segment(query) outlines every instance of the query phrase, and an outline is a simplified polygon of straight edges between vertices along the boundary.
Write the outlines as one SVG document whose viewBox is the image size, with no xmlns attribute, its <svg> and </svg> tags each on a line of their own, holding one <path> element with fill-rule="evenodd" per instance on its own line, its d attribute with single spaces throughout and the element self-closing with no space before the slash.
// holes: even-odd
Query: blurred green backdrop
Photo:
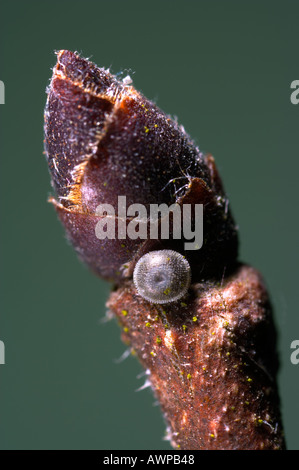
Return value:
<svg viewBox="0 0 299 470">
<path fill-rule="evenodd" d="M 299 78 L 298 55 L 298 27 L 299 3 L 294 1 L 236 1 L 230 0 L 140 1 L 1 1 L 0 78 L 6 85 L 6 104 L 0 107 L 1 177 L 1 301 L 0 338 L 6 345 L 6 365 L 0 365 L 0 448 L 8 449 L 170 449 L 169 443 L 163 440 L 165 425 L 150 390 L 135 392 L 145 379 L 136 377 L 142 370 L 135 358 L 130 357 L 120 364 L 115 362 L 125 350 L 116 322 L 101 323 L 110 286 L 92 275 L 77 259 L 75 253 L 67 243 L 53 208 L 46 201 L 51 191 L 48 172 L 43 153 L 43 110 L 46 98 L 45 92 L 55 60 L 54 50 L 63 48 L 78 51 L 101 66 L 110 67 L 114 73 L 124 70 L 131 74 L 136 87 L 168 113 L 178 118 L 203 151 L 213 152 L 231 202 L 235 217 L 240 227 L 241 258 L 258 268 L 263 273 L 272 296 L 279 335 L 281 366 L 279 378 L 284 423 L 289 448 L 299 449 L 299 367 L 290 363 L 290 342 L 299 338 L 298 289 L 298 173 L 299 169 L 298 138 L 299 106 L 290 103 L 290 82 Z"/>
</svg>

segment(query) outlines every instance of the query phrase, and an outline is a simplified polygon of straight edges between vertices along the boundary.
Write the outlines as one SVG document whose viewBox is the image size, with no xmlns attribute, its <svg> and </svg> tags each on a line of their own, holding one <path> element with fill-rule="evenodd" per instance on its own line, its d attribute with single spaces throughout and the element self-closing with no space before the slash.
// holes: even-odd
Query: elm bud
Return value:
<svg viewBox="0 0 299 470">
<path fill-rule="evenodd" d="M 102 277 L 119 283 L 127 275 L 132 275 L 134 266 L 140 257 L 149 251 L 160 249 L 172 249 L 185 255 L 192 267 L 193 277 L 198 273 L 202 276 L 221 274 L 224 265 L 228 266 L 235 261 L 237 254 L 237 231 L 212 157 L 199 151 L 183 128 L 179 125 L 125 81 L 120 83 L 108 70 L 98 67 L 74 53 L 63 50 L 57 53 L 57 63 L 53 70 L 45 112 L 45 150 L 56 198 L 51 199 L 71 241 L 81 259 Z M 184 252 L 185 234 L 178 240 L 171 236 L 174 228 L 170 228 L 169 240 L 159 236 L 152 240 L 149 233 L 146 239 L 117 238 L 120 220 L 128 225 L 131 219 L 118 213 L 118 199 L 120 195 L 126 197 L 126 205 L 141 204 L 149 211 L 151 204 L 165 204 L 169 206 L 175 203 L 181 206 L 191 204 L 191 226 L 195 229 L 194 205 L 203 203 L 203 224 L 204 236 L 202 249 Z M 97 215 L 97 206 L 109 203 L 114 209 L 116 238 L 97 239 L 95 228 L 101 216 Z"/>
</svg>

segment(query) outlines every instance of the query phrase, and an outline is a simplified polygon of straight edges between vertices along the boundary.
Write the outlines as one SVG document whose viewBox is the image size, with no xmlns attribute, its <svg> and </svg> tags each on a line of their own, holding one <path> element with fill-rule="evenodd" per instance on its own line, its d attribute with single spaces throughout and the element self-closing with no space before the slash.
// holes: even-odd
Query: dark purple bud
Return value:
<svg viewBox="0 0 299 470">
<path fill-rule="evenodd" d="M 48 98 L 45 113 L 45 148 L 53 185 L 58 200 L 51 199 L 67 232 L 68 236 L 81 258 L 102 277 L 120 282 L 123 277 L 131 274 L 136 261 L 146 252 L 163 248 L 175 250 L 184 254 L 189 260 L 194 278 L 197 274 L 203 277 L 222 273 L 223 266 L 233 264 L 237 254 L 237 233 L 213 158 L 200 152 L 183 129 L 131 86 L 119 81 L 106 70 L 97 67 L 90 62 L 69 51 L 62 50 L 58 54 L 58 58 L 48 92 Z M 203 204 L 203 224 L 204 236 L 202 249 L 184 251 L 185 238 L 183 232 L 180 240 L 173 239 L 170 232 L 170 239 L 150 239 L 150 233 L 146 239 L 117 239 L 117 232 L 120 215 L 118 211 L 118 196 L 126 196 L 127 207 L 132 204 L 141 203 L 149 212 L 150 204 L 192 204 L 192 227 L 196 229 L 194 221 L 194 204 Z M 95 212 L 100 204 L 111 204 L 115 211 L 116 239 L 101 240 L 96 237 L 95 228 L 101 216 Z M 126 225 L 131 221 L 127 218 Z"/>
</svg>

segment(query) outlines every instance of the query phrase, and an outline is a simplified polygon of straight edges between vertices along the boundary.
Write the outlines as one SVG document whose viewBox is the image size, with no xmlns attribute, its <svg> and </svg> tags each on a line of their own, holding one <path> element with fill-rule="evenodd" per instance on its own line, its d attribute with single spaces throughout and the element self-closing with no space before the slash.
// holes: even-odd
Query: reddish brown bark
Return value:
<svg viewBox="0 0 299 470">
<path fill-rule="evenodd" d="M 122 338 L 136 353 L 143 366 L 150 372 L 148 378 L 160 403 L 167 423 L 172 445 L 178 449 L 284 449 L 284 441 L 279 411 L 279 404 L 275 376 L 277 362 L 275 350 L 275 336 L 267 294 L 260 276 L 253 268 L 242 265 L 220 285 L 212 282 L 193 284 L 189 298 L 165 307 L 151 304 L 139 297 L 131 281 L 112 294 L 108 302 L 108 307 L 117 316 L 122 328 Z"/>
</svg>

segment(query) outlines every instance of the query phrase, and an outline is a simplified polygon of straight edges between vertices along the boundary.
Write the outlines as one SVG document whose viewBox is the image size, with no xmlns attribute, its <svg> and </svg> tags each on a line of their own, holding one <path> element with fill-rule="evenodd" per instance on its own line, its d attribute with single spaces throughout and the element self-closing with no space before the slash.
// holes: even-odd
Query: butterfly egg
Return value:
<svg viewBox="0 0 299 470">
<path fill-rule="evenodd" d="M 191 269 L 189 264 L 185 257 L 176 251 L 168 250 L 162 250 L 158 251 L 153 251 L 146 254 L 140 258 L 135 267 L 133 275 L 133 280 L 139 295 L 151 302 L 160 304 L 169 303 L 177 300 L 185 295 L 189 287 L 191 280 Z"/>
</svg>

